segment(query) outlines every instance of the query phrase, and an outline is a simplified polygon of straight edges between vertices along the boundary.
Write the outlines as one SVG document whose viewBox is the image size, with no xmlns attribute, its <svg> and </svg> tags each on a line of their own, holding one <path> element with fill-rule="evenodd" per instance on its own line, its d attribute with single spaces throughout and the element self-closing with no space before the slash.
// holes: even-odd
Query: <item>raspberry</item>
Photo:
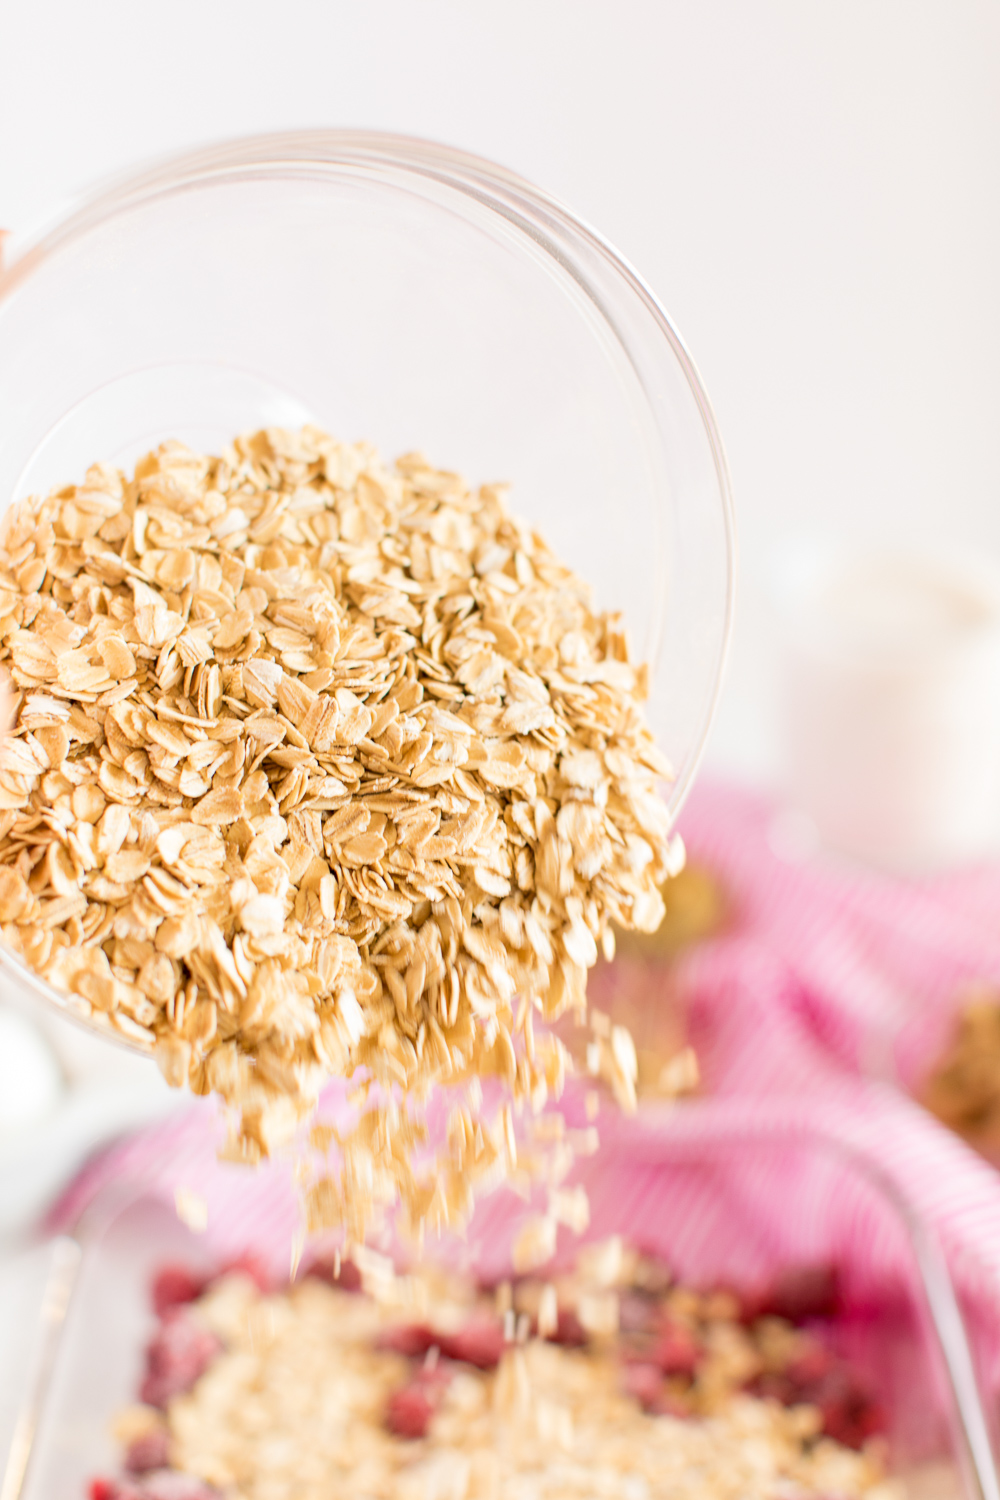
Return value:
<svg viewBox="0 0 1000 1500">
<path fill-rule="evenodd" d="M 391 1433 L 403 1438 L 418 1439 L 426 1435 L 435 1410 L 434 1404 L 426 1390 L 415 1384 L 396 1391 L 389 1399 L 386 1416 L 386 1424 Z"/>
<path fill-rule="evenodd" d="M 810 1319 L 827 1318 L 835 1315 L 839 1305 L 838 1275 L 832 1266 L 814 1266 L 789 1269 L 781 1273 L 764 1299 L 761 1311 L 797 1324 Z"/>
<path fill-rule="evenodd" d="M 360 1292 L 362 1288 L 362 1277 L 360 1271 L 352 1260 L 342 1260 L 340 1266 L 340 1272 L 334 1283 L 344 1290 L 350 1292 Z"/>
<path fill-rule="evenodd" d="M 148 1404 L 163 1408 L 171 1397 L 190 1389 L 219 1352 L 221 1346 L 215 1337 L 196 1323 L 179 1307 L 166 1312 L 157 1332 L 146 1350 L 147 1373 L 140 1390 L 141 1399 Z"/>
<path fill-rule="evenodd" d="M 701 1352 L 698 1344 L 690 1332 L 677 1324 L 667 1324 L 660 1334 L 650 1355 L 650 1360 L 666 1375 L 693 1375 L 699 1361 Z"/>
<path fill-rule="evenodd" d="M 848 1447 L 859 1449 L 869 1437 L 885 1429 L 887 1416 L 849 1366 L 820 1344 L 812 1344 L 801 1353 L 782 1371 L 762 1374 L 749 1383 L 748 1389 L 755 1397 L 775 1399 L 785 1406 L 808 1404 L 819 1408 L 823 1434 Z"/>
<path fill-rule="evenodd" d="M 441 1337 L 427 1324 L 407 1324 L 386 1330 L 378 1337 L 376 1348 L 398 1353 L 408 1358 L 421 1358 L 433 1347 L 442 1345 Z"/>
<path fill-rule="evenodd" d="M 170 1308 L 191 1302 L 199 1296 L 205 1287 L 205 1278 L 196 1274 L 187 1267 L 180 1265 L 166 1265 L 159 1270 L 154 1279 L 152 1287 L 152 1303 L 157 1316 L 161 1316 Z"/>
<path fill-rule="evenodd" d="M 305 1269 L 304 1274 L 321 1280 L 334 1287 L 347 1292 L 359 1292 L 362 1288 L 361 1275 L 356 1265 L 350 1260 L 342 1259 L 339 1264 L 339 1273 L 337 1269 L 337 1262 L 334 1256 L 321 1255 L 312 1260 Z"/>
<path fill-rule="evenodd" d="M 826 1435 L 848 1447 L 859 1449 L 868 1438 L 885 1427 L 885 1414 L 849 1369 L 844 1365 L 831 1371 L 819 1384 L 811 1398 L 821 1412 L 823 1430 Z"/>
<path fill-rule="evenodd" d="M 477 1318 L 471 1320 L 456 1333 L 439 1339 L 442 1354 L 453 1360 L 469 1364 L 481 1370 L 493 1369 L 499 1362 L 504 1346 L 503 1329 L 497 1321 L 491 1318 Z"/>
<path fill-rule="evenodd" d="M 587 1334 L 574 1311 L 560 1307 L 558 1310 L 556 1330 L 549 1336 L 549 1341 L 565 1347 L 584 1347 L 588 1342 Z"/>
</svg>

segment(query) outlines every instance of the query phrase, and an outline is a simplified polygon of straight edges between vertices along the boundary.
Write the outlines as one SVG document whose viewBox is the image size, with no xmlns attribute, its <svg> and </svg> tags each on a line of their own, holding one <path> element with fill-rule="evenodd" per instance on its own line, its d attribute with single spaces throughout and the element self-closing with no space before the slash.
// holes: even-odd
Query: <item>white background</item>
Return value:
<svg viewBox="0 0 1000 1500">
<path fill-rule="evenodd" d="M 988 0 L 308 0 L 0 0 L 0 225 L 26 231 L 77 192 L 137 161 L 222 136 L 313 124 L 376 127 L 432 136 L 500 160 L 560 196 L 613 240 L 654 286 L 693 352 L 714 403 L 730 458 L 741 528 L 743 587 L 731 677 L 710 753 L 716 764 L 761 778 L 773 771 L 763 688 L 767 674 L 766 581 L 769 556 L 782 537 L 872 531 L 918 541 L 958 540 L 1000 554 L 1000 6 Z"/>
</svg>

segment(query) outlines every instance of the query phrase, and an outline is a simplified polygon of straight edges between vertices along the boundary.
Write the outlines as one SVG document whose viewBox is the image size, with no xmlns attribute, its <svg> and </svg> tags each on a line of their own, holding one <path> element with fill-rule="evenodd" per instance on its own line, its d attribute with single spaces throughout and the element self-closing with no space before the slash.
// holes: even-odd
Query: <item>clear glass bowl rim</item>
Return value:
<svg viewBox="0 0 1000 1500">
<path fill-rule="evenodd" d="M 590 252 L 611 275 L 615 289 L 636 299 L 680 366 L 699 413 L 716 470 L 726 555 L 726 583 L 722 637 L 713 687 L 693 753 L 678 780 L 672 800 L 675 815 L 681 808 L 700 764 L 721 693 L 732 638 L 737 576 L 736 526 L 729 467 L 711 401 L 688 348 L 649 284 L 606 238 L 557 199 L 510 170 L 478 156 L 441 143 L 394 133 L 328 129 L 264 134 L 233 139 L 165 158 L 138 171 L 114 178 L 102 188 L 83 197 L 76 207 L 22 249 L 8 267 L 0 269 L 0 301 L 13 292 L 49 257 L 109 219 L 147 201 L 217 179 L 255 174 L 269 175 L 282 168 L 293 174 L 327 166 L 353 166 L 403 171 L 465 194 L 504 218 L 552 256 L 573 276 L 627 351 L 631 351 L 607 297 L 587 278 L 579 264 L 560 253 L 558 239 Z"/>
<path fill-rule="evenodd" d="M 659 338 L 682 372 L 702 423 L 716 474 L 725 552 L 725 593 L 720 644 L 712 687 L 693 746 L 671 792 L 672 813 L 676 818 L 698 770 L 719 703 L 732 637 L 737 571 L 736 526 L 728 464 L 711 401 L 687 347 L 651 287 L 609 241 L 557 199 L 511 171 L 488 160 L 444 144 L 402 134 L 336 129 L 317 129 L 239 137 L 168 157 L 114 178 L 79 199 L 72 209 L 26 243 L 0 272 L 0 303 L 13 294 L 50 258 L 110 220 L 148 202 L 215 181 L 280 173 L 307 176 L 328 166 L 403 173 L 463 194 L 502 218 L 559 263 L 591 301 L 624 350 L 644 391 L 645 385 L 613 304 L 631 299 L 642 309 L 649 334 Z M 61 995 L 0 944 L 0 964 L 21 986 L 91 1032 L 95 1022 L 74 997 Z M 612 296 L 587 275 L 580 261 L 589 255 L 609 280 Z M 145 1048 L 108 1027 L 98 1028 L 109 1039 L 142 1052 Z"/>
</svg>

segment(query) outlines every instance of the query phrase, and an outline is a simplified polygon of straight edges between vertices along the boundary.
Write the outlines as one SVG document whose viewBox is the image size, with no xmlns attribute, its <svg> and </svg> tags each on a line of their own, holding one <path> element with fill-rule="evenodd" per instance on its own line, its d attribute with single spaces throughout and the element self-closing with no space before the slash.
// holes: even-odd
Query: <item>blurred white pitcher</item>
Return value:
<svg viewBox="0 0 1000 1500">
<path fill-rule="evenodd" d="M 994 852 L 1000 840 L 1000 570 L 983 559 L 949 554 L 867 551 L 813 547 L 788 551 L 777 569 L 781 628 L 783 739 L 788 793 L 794 805 L 812 820 L 823 844 L 894 869 L 918 872 Z"/>
</svg>

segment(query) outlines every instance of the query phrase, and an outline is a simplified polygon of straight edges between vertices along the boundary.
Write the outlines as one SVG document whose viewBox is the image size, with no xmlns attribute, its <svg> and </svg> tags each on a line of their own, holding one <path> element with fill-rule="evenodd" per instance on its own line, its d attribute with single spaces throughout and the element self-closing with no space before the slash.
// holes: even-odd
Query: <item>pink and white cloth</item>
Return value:
<svg viewBox="0 0 1000 1500">
<path fill-rule="evenodd" d="M 681 825 L 691 857 L 719 877 L 732 908 L 726 935 L 702 949 L 688 969 L 687 984 L 711 1013 L 716 989 L 737 981 L 797 1024 L 803 1046 L 810 1041 L 829 1069 L 877 1077 L 915 1091 L 945 1043 L 962 989 L 982 980 L 1000 986 L 1000 863 L 986 863 L 936 877 L 904 880 L 830 858 L 791 863 L 774 852 L 784 841 L 781 818 L 770 799 L 725 785 L 701 783 L 684 809 Z M 815 1087 L 792 1067 L 780 1082 L 781 1091 Z M 726 1091 L 742 1091 L 745 1078 L 727 1073 Z M 742 1054 L 748 1074 L 760 1060 L 751 1048 Z"/>
</svg>

